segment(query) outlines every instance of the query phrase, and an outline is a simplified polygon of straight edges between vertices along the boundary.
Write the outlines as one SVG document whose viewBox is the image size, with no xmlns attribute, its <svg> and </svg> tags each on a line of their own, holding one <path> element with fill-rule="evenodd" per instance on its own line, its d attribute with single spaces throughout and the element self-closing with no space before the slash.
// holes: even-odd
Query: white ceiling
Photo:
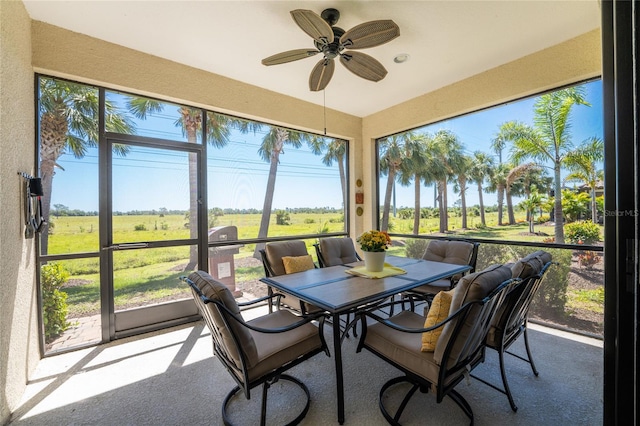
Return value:
<svg viewBox="0 0 640 426">
<path fill-rule="evenodd" d="M 590 31 L 600 26 L 599 0 L 409 1 L 165 1 L 144 0 L 132 1 L 89 1 L 23 0 L 31 18 L 114 43 L 321 105 L 325 94 L 327 107 L 362 117 Z M 314 47 L 313 40 L 296 25 L 288 12 L 295 9 L 309 9 L 319 14 L 327 7 L 337 8 L 342 14 L 337 26 L 347 30 L 363 22 L 381 19 L 392 19 L 399 25 L 401 35 L 387 44 L 362 51 L 379 60 L 389 71 L 382 81 L 375 83 L 359 78 L 339 64 L 325 92 L 311 92 L 308 88 L 308 76 L 321 55 L 289 63 L 267 67 L 260 64 L 263 58 L 285 50 Z M 411 59 L 402 65 L 393 62 L 394 55 L 408 53 Z"/>
</svg>

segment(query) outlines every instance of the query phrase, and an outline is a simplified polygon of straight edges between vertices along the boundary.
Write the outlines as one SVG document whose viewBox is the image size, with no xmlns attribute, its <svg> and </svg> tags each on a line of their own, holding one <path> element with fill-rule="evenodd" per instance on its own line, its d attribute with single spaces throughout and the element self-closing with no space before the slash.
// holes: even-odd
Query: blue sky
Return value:
<svg viewBox="0 0 640 426">
<path fill-rule="evenodd" d="M 187 157 L 185 153 L 147 148 L 133 147 L 125 158 L 114 158 L 114 210 L 118 211 L 162 209 L 188 210 L 188 176 Z M 208 191 L 209 207 L 262 208 L 269 164 L 258 157 L 257 152 L 265 132 L 245 135 L 235 131 L 224 149 L 208 149 Z M 273 208 L 298 207 L 341 207 L 338 170 L 336 165 L 328 168 L 304 145 L 301 149 L 285 148 L 279 166 Z M 504 121 L 516 120 L 532 124 L 534 97 L 437 123 L 424 129 L 432 133 L 440 129 L 449 129 L 458 135 L 468 154 L 478 150 L 492 153 L 489 145 Z M 52 205 L 62 204 L 72 209 L 98 211 L 98 172 L 97 149 L 89 149 L 85 157 L 79 161 L 71 155 L 64 155 L 58 160 L 63 169 L 58 169 L 54 178 Z M 602 138 L 602 93 L 601 80 L 586 84 L 588 99 L 592 107 L 576 106 L 572 111 L 572 132 L 574 144 L 594 136 Z M 167 107 L 162 113 L 156 114 L 138 127 L 138 134 L 173 140 L 184 140 L 181 130 L 174 126 L 177 116 L 177 108 Z M 396 185 L 396 207 L 413 206 L 413 188 Z M 422 206 L 433 206 L 433 188 L 422 190 Z M 477 191 L 473 185 L 467 192 L 467 204 L 472 205 L 478 202 Z M 484 193 L 485 204 L 496 204 L 495 194 Z M 450 190 L 449 199 L 451 206 L 459 197 Z M 506 160 L 509 152 L 504 152 L 502 157 Z"/>
<path fill-rule="evenodd" d="M 465 147 L 465 152 L 470 155 L 477 150 L 483 151 L 494 155 L 497 163 L 498 157 L 491 149 L 491 142 L 499 130 L 500 125 L 507 121 L 516 120 L 533 125 L 533 106 L 537 97 L 532 97 L 500 106 L 469 114 L 430 125 L 422 128 L 432 134 L 441 129 L 451 130 L 457 135 Z M 571 132 L 574 145 L 594 136 L 603 139 L 602 80 L 598 80 L 585 84 L 586 97 L 591 106 L 574 106 L 571 113 Z M 396 207 L 413 207 L 414 201 L 413 187 L 403 187 L 396 184 Z M 421 205 L 433 207 L 433 185 L 427 189 L 423 189 L 421 195 Z M 476 186 L 472 185 L 467 191 L 467 206 L 478 204 L 478 195 Z M 497 198 L 495 194 L 490 194 L 485 192 L 483 198 L 486 205 L 497 204 Z M 459 195 L 454 193 L 449 185 L 449 205 L 459 199 Z M 503 161 L 507 161 L 509 153 L 506 148 L 503 154 Z M 386 179 L 382 178 L 381 182 L 386 184 Z M 520 199 L 514 197 L 514 204 Z"/>
</svg>

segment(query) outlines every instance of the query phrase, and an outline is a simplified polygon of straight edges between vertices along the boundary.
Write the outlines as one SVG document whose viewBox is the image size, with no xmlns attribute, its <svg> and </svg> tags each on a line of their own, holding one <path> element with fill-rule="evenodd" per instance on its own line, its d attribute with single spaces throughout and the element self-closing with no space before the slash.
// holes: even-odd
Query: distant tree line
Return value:
<svg viewBox="0 0 640 426">
<path fill-rule="evenodd" d="M 155 215 L 161 216 L 170 215 L 188 215 L 188 210 L 172 210 L 165 208 L 145 210 L 132 210 L 124 212 L 118 211 L 113 212 L 113 216 L 124 216 Z M 62 204 L 54 204 L 50 212 L 54 217 L 75 216 L 97 216 L 99 211 L 86 211 L 78 209 L 72 209 Z M 320 207 L 302 207 L 300 208 L 285 208 L 283 210 L 290 214 L 343 214 L 342 208 Z M 239 214 L 262 214 L 262 210 L 253 208 L 249 209 L 227 208 L 222 208 L 217 207 L 209 209 L 209 216 L 219 216 Z"/>
</svg>

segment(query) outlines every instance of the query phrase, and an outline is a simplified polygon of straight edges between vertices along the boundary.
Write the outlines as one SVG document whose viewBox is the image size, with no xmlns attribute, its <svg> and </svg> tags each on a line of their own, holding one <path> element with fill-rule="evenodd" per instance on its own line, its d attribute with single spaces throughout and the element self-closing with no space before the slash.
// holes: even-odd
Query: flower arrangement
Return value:
<svg viewBox="0 0 640 426">
<path fill-rule="evenodd" d="M 364 233 L 355 240 L 360 244 L 360 246 L 363 251 L 374 252 L 382 252 L 386 250 L 390 247 L 392 242 L 390 237 L 386 231 L 371 230 Z"/>
</svg>

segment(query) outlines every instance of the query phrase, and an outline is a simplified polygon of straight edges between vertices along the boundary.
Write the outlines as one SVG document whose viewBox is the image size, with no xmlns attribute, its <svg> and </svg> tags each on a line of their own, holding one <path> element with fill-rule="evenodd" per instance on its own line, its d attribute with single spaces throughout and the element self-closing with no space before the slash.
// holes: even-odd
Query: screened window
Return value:
<svg viewBox="0 0 640 426">
<path fill-rule="evenodd" d="M 334 233 L 345 233 L 346 168 L 347 142 L 280 127 L 250 122 L 227 116 L 209 113 L 208 123 L 215 123 L 209 127 L 207 154 L 207 186 L 209 214 L 209 228 L 224 226 L 237 226 L 239 239 L 249 239 Z"/>
<path fill-rule="evenodd" d="M 194 143 L 202 143 L 202 110 L 186 106 L 118 92 L 106 91 L 105 96 L 108 109 L 113 110 L 114 114 L 108 115 L 106 119 L 107 130 L 111 132 L 143 136 L 165 140 Z"/>
<path fill-rule="evenodd" d="M 447 120 L 386 137 L 378 140 L 379 192 L 379 227 L 398 234 L 443 235 L 546 243 L 597 244 L 602 240 L 603 196 L 603 155 L 602 85 L 600 79 Z"/>
</svg>

